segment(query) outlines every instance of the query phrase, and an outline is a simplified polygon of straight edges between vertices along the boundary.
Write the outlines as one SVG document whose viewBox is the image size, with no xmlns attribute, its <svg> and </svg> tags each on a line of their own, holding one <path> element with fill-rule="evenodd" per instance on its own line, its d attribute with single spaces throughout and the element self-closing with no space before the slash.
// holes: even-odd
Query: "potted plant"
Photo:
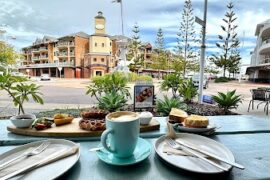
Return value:
<svg viewBox="0 0 270 180">
<path fill-rule="evenodd" d="M 11 74 L 7 73 L 3 73 L 0 77 L 0 90 L 3 90 L 7 92 L 12 99 L 13 102 L 15 107 L 18 107 L 18 115 L 10 118 L 13 124 L 17 127 L 29 127 L 36 118 L 35 115 L 31 114 L 26 114 L 25 111 L 24 106 L 23 106 L 25 101 L 29 101 L 31 96 L 36 103 L 43 104 L 43 99 L 40 97 L 41 93 L 39 92 L 40 86 L 36 86 L 38 85 L 32 83 L 28 83 L 26 78 L 12 76 Z"/>
</svg>

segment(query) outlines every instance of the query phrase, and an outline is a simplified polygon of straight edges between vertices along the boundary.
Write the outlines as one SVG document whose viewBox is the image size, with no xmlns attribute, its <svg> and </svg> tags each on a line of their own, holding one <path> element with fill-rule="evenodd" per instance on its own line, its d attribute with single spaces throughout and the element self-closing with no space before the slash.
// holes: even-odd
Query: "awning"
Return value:
<svg viewBox="0 0 270 180">
<path fill-rule="evenodd" d="M 257 70 L 259 70 L 270 71 L 270 63 L 269 65 L 257 66 L 248 67 L 246 70 L 246 74 L 248 75 L 255 72 Z"/>
</svg>

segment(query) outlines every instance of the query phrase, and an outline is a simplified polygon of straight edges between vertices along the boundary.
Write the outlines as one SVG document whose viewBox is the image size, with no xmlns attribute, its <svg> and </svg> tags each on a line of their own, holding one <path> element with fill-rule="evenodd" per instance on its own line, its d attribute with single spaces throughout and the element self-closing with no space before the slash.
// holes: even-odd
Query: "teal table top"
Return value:
<svg viewBox="0 0 270 180">
<path fill-rule="evenodd" d="M 247 168 L 243 171 L 235 168 L 230 172 L 228 173 L 212 177 L 193 174 L 172 167 L 160 160 L 154 151 L 154 148 L 149 158 L 136 165 L 125 167 L 116 167 L 108 165 L 98 159 L 97 155 L 88 151 L 89 148 L 96 147 L 99 143 L 99 137 L 73 138 L 65 138 L 81 143 L 81 158 L 77 164 L 59 179 L 71 180 L 76 179 L 110 179 L 114 180 L 129 179 L 190 179 L 203 179 L 208 178 L 213 179 L 270 179 L 270 173 L 269 169 L 270 165 L 270 155 L 269 151 L 270 143 L 270 118 L 259 118 L 251 116 L 216 116 L 214 117 L 209 117 L 211 123 L 213 123 L 222 127 L 216 131 L 216 135 L 209 137 L 220 142 L 229 148 L 233 153 L 237 162 L 245 166 Z M 5 121 L 0 121 L 0 154 L 5 152 L 13 148 L 17 145 L 24 144 L 29 142 L 41 140 L 46 138 L 23 136 L 10 133 L 6 130 L 7 125 L 10 125 L 10 121 Z M 166 118 L 156 118 L 161 124 L 160 130 L 146 133 L 141 133 L 141 137 L 145 138 L 153 145 L 158 137 L 166 133 Z"/>
<path fill-rule="evenodd" d="M 269 170 L 270 164 L 270 156 L 269 152 L 270 142 L 270 133 L 260 133 L 258 134 L 250 134 L 228 135 L 219 135 L 212 138 L 227 146 L 233 153 L 237 162 L 245 166 L 246 170 L 241 170 L 234 168 L 228 173 L 220 175 L 210 176 L 206 176 L 198 174 L 189 173 L 170 166 L 161 160 L 160 160 L 153 150 L 150 156 L 142 162 L 136 165 L 124 167 L 119 167 L 108 165 L 101 161 L 94 152 L 89 152 L 88 149 L 95 147 L 100 143 L 98 141 L 86 142 L 80 142 L 81 152 L 81 156 L 79 162 L 59 179 L 68 180 L 75 180 L 73 179 L 84 180 L 91 179 L 98 180 L 102 179 L 119 180 L 136 180 L 140 179 L 144 180 L 155 179 L 159 180 L 176 179 L 220 179 L 218 180 L 225 179 L 245 180 L 256 179 L 270 179 L 270 174 Z M 5 146 L 0 148 L 0 153 L 6 152 L 16 146 Z M 154 138 L 146 139 L 153 145 L 156 139 Z"/>
<path fill-rule="evenodd" d="M 252 117 L 254 116 L 239 115 L 241 116 L 210 116 L 209 118 L 210 122 L 221 128 L 216 131 L 216 135 L 226 134 L 261 133 L 270 133 L 270 116 L 268 119 L 264 118 Z M 37 137 L 18 135 L 11 133 L 7 131 L 6 127 L 12 123 L 8 120 L 0 120 L 0 145 L 14 145 L 23 144 L 44 139 L 47 139 L 43 137 Z M 143 138 L 155 138 L 160 136 L 166 133 L 167 129 L 166 124 L 166 117 L 155 117 L 160 123 L 160 130 L 143 133 L 142 132 L 140 136 Z M 74 141 L 95 141 L 101 139 L 98 137 L 80 137 L 76 138 L 70 137 L 64 139 L 67 139 Z"/>
</svg>

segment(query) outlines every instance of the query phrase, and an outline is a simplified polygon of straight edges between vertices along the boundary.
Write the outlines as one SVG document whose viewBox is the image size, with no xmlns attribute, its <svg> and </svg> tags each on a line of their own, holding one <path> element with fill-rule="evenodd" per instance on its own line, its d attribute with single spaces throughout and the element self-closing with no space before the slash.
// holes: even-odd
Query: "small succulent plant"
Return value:
<svg viewBox="0 0 270 180">
<path fill-rule="evenodd" d="M 164 100 L 157 100 L 157 106 L 156 104 L 157 110 L 157 112 L 161 114 L 163 116 L 168 116 L 172 108 L 178 108 L 185 109 L 184 105 L 179 99 L 175 98 L 169 98 L 166 96 L 164 96 Z"/>
<path fill-rule="evenodd" d="M 127 104 L 127 100 L 125 96 L 117 93 L 115 92 L 111 92 L 100 98 L 98 105 L 100 109 L 102 109 L 107 110 L 111 112 L 120 110 L 121 108 Z"/>
</svg>

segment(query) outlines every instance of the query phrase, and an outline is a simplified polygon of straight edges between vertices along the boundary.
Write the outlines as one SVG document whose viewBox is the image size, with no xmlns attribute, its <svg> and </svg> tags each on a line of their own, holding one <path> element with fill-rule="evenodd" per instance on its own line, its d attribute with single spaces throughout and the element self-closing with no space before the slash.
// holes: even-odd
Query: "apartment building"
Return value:
<svg viewBox="0 0 270 180">
<path fill-rule="evenodd" d="M 57 39 L 55 38 L 46 36 L 42 39 L 38 39 L 34 42 L 32 46 L 26 47 L 22 49 L 22 54 L 23 58 L 21 62 L 21 66 L 19 68 L 20 72 L 27 73 L 32 76 L 40 76 L 43 74 L 48 74 L 52 77 L 76 78 L 82 78 L 82 69 L 81 65 L 85 54 L 89 51 L 89 35 L 83 32 L 76 33 L 64 36 Z"/>
<path fill-rule="evenodd" d="M 251 60 L 250 67 L 247 68 L 247 73 L 249 76 L 249 80 L 256 82 L 270 82 L 270 19 L 268 20 L 263 22 L 257 25 L 255 34 L 257 38 L 256 46 L 254 50 L 251 54 Z"/>
<path fill-rule="evenodd" d="M 95 33 L 91 35 L 81 32 L 71 34 L 58 38 L 56 38 L 45 36 L 41 39 L 37 39 L 31 46 L 22 48 L 22 55 L 21 66 L 19 67 L 19 71 L 32 76 L 40 76 L 43 74 L 48 74 L 52 77 L 75 78 L 90 78 L 97 75 L 103 75 L 106 73 L 111 72 L 116 65 L 115 54 L 118 51 L 115 43 L 116 39 L 111 39 L 111 36 L 106 34 L 106 20 L 102 12 L 98 12 L 98 14 L 95 18 Z"/>
</svg>

